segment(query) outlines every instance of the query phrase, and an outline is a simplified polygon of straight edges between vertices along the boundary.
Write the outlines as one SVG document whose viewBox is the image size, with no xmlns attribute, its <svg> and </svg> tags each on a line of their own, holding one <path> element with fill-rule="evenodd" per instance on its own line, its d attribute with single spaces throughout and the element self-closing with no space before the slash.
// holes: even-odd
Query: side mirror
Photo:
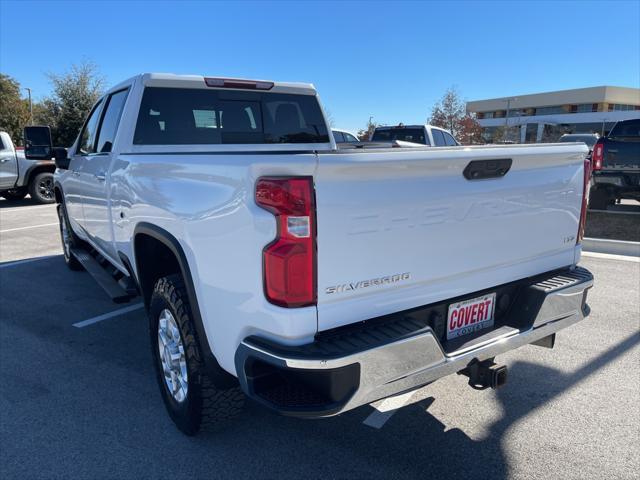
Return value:
<svg viewBox="0 0 640 480">
<path fill-rule="evenodd" d="M 68 153 L 66 148 L 60 147 L 54 147 L 53 150 L 53 155 L 55 162 L 56 168 L 65 170 L 69 168 L 70 160 L 68 157 Z"/>
<path fill-rule="evenodd" d="M 52 145 L 50 129 L 48 126 L 29 126 L 24 128 L 25 158 L 35 160 L 50 160 L 52 156 Z"/>
</svg>

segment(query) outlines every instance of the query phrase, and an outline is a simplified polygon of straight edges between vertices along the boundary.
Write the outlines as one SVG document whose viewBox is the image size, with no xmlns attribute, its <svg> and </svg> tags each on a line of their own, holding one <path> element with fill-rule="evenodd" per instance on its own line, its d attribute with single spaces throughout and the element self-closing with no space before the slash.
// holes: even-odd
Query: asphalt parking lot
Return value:
<svg viewBox="0 0 640 480">
<path fill-rule="evenodd" d="M 400 400 L 407 404 L 395 412 L 380 413 L 369 405 L 335 418 L 311 421 L 280 417 L 249 403 L 243 416 L 221 429 L 190 438 L 179 433 L 165 413 L 153 374 L 145 315 L 136 300 L 130 305 L 113 305 L 86 273 L 68 271 L 62 261 L 55 206 L 34 206 L 28 201 L 11 204 L 0 202 L 0 478 L 12 478 L 290 478 L 577 478 L 637 478 L 640 467 L 640 262 L 599 255 L 584 256 L 582 264 L 593 272 L 597 283 L 590 294 L 591 317 L 559 334 L 554 350 L 528 346 L 499 358 L 509 366 L 509 383 L 497 391 L 476 391 L 466 386 L 464 377 L 451 376 Z"/>
</svg>

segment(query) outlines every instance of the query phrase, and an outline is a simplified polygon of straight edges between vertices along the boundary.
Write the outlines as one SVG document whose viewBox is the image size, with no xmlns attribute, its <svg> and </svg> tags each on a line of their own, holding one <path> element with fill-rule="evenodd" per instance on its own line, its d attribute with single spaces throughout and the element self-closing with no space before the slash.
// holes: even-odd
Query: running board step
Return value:
<svg viewBox="0 0 640 480">
<path fill-rule="evenodd" d="M 114 303 L 124 303 L 129 301 L 132 297 L 111 274 L 92 256 L 86 250 L 79 248 L 72 248 L 71 253 L 82 265 L 85 269 L 103 289 L 109 296 Z"/>
</svg>

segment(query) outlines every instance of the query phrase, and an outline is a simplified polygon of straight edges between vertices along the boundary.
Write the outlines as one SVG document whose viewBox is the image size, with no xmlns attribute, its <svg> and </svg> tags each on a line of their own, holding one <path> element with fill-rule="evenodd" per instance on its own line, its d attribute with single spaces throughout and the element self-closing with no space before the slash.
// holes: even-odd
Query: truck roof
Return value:
<svg viewBox="0 0 640 480">
<path fill-rule="evenodd" d="M 111 88 L 110 91 L 116 90 L 126 85 L 130 85 L 137 80 L 140 80 L 144 86 L 150 86 L 176 88 L 222 88 L 206 84 L 207 79 L 231 80 L 245 82 L 272 84 L 274 86 L 265 91 L 277 93 L 288 93 L 310 95 L 316 95 L 316 90 L 313 84 L 309 83 L 283 82 L 276 82 L 269 80 L 261 80 L 232 77 L 226 77 L 211 75 L 181 75 L 170 73 L 143 73 L 126 80 Z"/>
</svg>

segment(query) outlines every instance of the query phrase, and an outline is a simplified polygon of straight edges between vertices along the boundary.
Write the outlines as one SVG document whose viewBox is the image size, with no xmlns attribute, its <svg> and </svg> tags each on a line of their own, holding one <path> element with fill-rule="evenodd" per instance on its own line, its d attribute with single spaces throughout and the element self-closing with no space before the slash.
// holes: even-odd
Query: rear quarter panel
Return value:
<svg viewBox="0 0 640 480">
<path fill-rule="evenodd" d="M 317 330 L 316 307 L 285 309 L 269 304 L 263 293 L 262 270 L 262 249 L 276 236 L 276 224 L 273 216 L 255 204 L 254 193 L 256 178 L 269 175 L 314 175 L 317 157 L 312 153 L 232 153 L 176 153 L 176 154 L 121 154 L 114 163 L 112 171 L 112 203 L 116 248 L 135 261 L 132 239 L 136 225 L 140 222 L 149 222 L 167 231 L 179 241 L 184 250 L 191 271 L 205 329 L 211 349 L 221 366 L 231 373 L 235 373 L 234 357 L 237 346 L 246 336 L 254 334 L 274 338 L 281 342 L 298 344 L 310 341 Z"/>
</svg>

